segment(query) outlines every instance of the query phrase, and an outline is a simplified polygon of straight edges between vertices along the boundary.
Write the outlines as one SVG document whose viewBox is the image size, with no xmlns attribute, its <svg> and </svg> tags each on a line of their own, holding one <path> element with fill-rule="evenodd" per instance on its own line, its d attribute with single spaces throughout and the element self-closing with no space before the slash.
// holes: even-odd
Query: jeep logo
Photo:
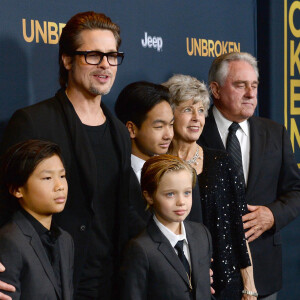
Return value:
<svg viewBox="0 0 300 300">
<path fill-rule="evenodd" d="M 146 32 L 145 31 L 145 35 L 144 39 L 141 39 L 142 46 L 145 48 L 153 48 L 157 50 L 158 52 L 162 51 L 163 41 L 161 37 L 151 36 Z"/>
</svg>

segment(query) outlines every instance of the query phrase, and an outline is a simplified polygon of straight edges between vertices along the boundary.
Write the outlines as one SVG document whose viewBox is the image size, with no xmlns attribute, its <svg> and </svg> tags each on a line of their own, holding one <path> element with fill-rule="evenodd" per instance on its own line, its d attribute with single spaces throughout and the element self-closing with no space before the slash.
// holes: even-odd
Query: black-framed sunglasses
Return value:
<svg viewBox="0 0 300 300">
<path fill-rule="evenodd" d="M 74 55 L 84 55 L 86 63 L 92 65 L 99 65 L 102 61 L 105 55 L 110 66 L 116 66 L 121 65 L 122 62 L 124 58 L 124 53 L 122 52 L 111 52 L 105 53 L 98 51 L 74 51 Z"/>
</svg>

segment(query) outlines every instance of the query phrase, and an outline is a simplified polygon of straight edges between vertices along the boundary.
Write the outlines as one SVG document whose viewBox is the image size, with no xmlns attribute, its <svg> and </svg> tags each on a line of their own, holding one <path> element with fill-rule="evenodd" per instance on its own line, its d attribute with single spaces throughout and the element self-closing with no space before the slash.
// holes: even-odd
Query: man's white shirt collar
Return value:
<svg viewBox="0 0 300 300">
<path fill-rule="evenodd" d="M 220 134 L 223 142 L 224 142 L 223 137 L 226 137 L 227 139 L 228 131 L 228 130 L 230 126 L 233 122 L 225 118 L 222 114 L 216 107 L 217 106 L 213 106 L 213 114 Z M 239 124 L 244 134 L 248 137 L 249 135 L 249 125 L 247 119 Z M 224 145 L 225 145 L 226 148 L 226 142 Z"/>
<path fill-rule="evenodd" d="M 240 123 L 239 122 L 240 128 L 237 130 L 236 135 L 240 143 L 241 149 L 243 167 L 243 171 L 245 179 L 247 185 L 249 171 L 250 157 L 250 126 L 248 120 L 246 120 Z M 232 122 L 225 118 L 221 113 L 216 107 L 217 106 L 213 106 L 213 116 L 214 116 L 219 133 L 225 149 L 226 149 L 226 143 L 229 131 L 228 130 Z"/>
<path fill-rule="evenodd" d="M 141 178 L 141 171 L 145 162 L 146 161 L 132 154 L 131 155 L 131 166 L 135 173 L 137 177 L 139 182 L 140 182 Z"/>
</svg>

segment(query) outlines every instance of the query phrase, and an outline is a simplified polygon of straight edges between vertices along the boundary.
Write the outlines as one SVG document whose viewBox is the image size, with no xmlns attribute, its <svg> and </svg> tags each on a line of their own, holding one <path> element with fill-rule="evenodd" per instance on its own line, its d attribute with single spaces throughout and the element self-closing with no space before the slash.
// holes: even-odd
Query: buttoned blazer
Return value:
<svg viewBox="0 0 300 300">
<path fill-rule="evenodd" d="M 71 300 L 73 296 L 73 272 L 74 246 L 71 236 L 66 232 L 61 229 L 61 234 L 57 241 L 59 245 L 60 257 L 62 298 L 59 297 L 58 286 L 56 278 L 48 257 L 37 232 L 31 224 L 22 213 L 18 211 L 14 215 L 12 221 L 3 226 L 0 230 L 0 260 L 6 267 L 6 271 L 0 274 L 0 279 L 16 287 L 16 292 L 12 293 L 8 293 L 14 300 L 18 299 L 31 300 L 55 300 L 59 299 L 66 300 Z"/>
<path fill-rule="evenodd" d="M 55 222 L 72 235 L 75 246 L 74 281 L 75 290 L 86 259 L 88 238 L 94 213 L 93 204 L 99 200 L 97 189 L 97 178 L 96 159 L 90 141 L 74 108 L 61 88 L 53 98 L 46 100 L 16 111 L 11 118 L 4 133 L 1 148 L 2 153 L 10 146 L 18 142 L 29 139 L 37 139 L 48 140 L 58 144 L 61 148 L 66 167 L 67 177 L 69 187 L 67 203 L 63 212 L 54 216 Z M 121 168 L 119 176 L 119 184 L 116 223 L 116 230 L 118 238 L 118 243 L 117 247 L 120 253 L 125 243 L 129 240 L 128 225 L 128 199 L 129 189 L 131 145 L 128 130 L 117 118 L 113 116 L 101 100 L 101 106 L 111 129 L 113 141 L 116 147 L 119 161 Z M 101 170 L 106 173 L 111 170 Z"/>
<path fill-rule="evenodd" d="M 152 218 L 148 224 L 146 230 L 138 237 L 129 243 L 120 272 L 121 294 L 119 298 L 122 300 L 140 300 L 145 299 L 154 300 L 180 300 L 191 299 L 188 278 L 184 267 L 170 243 L 157 226 Z M 211 235 L 203 224 L 185 221 L 185 227 L 190 250 L 193 279 L 193 290 L 196 300 L 211 299 L 209 270 L 212 252 Z"/>
<path fill-rule="evenodd" d="M 275 227 L 265 232 L 257 239 L 250 243 L 250 247 L 253 260 L 255 283 L 259 294 L 264 295 L 270 294 L 280 290 L 282 283 L 282 257 L 280 230 L 298 216 L 300 212 L 300 177 L 298 168 L 295 161 L 290 141 L 286 130 L 283 125 L 267 119 L 253 116 L 249 118 L 250 132 L 250 163 L 247 187 L 246 188 L 246 203 L 252 205 L 263 205 L 268 207 L 272 211 L 275 221 Z M 211 107 L 203 131 L 198 142 L 201 145 L 212 148 L 225 150 L 212 111 Z"/>
</svg>

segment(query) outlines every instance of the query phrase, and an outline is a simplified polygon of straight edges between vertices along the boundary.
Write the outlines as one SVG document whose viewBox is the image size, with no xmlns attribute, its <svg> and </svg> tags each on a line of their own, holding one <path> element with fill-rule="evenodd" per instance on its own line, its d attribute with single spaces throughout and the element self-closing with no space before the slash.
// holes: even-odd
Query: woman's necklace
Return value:
<svg viewBox="0 0 300 300">
<path fill-rule="evenodd" d="M 186 161 L 187 164 L 191 165 L 193 164 L 198 165 L 197 159 L 200 158 L 199 152 L 199 148 L 200 148 L 198 145 L 196 151 L 194 155 L 191 159 Z"/>
</svg>

